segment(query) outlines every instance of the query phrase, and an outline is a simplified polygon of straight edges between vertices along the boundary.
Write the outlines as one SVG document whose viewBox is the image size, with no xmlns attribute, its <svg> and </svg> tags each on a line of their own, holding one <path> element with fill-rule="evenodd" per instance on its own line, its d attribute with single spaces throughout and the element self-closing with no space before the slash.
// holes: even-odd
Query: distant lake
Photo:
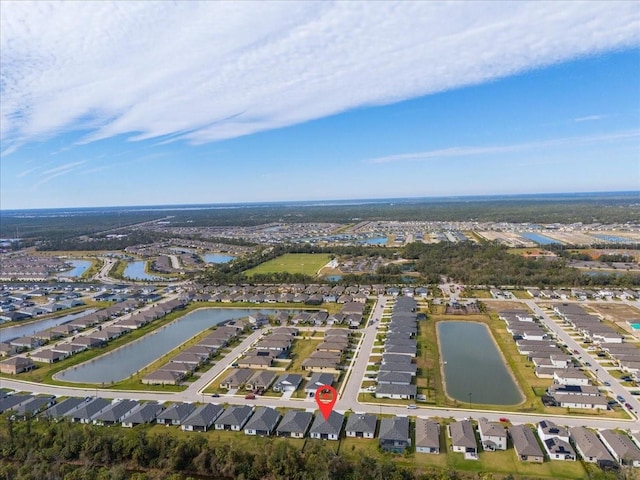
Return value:
<svg viewBox="0 0 640 480">
<path fill-rule="evenodd" d="M 541 245 L 556 244 L 561 244 L 562 242 L 546 236 L 539 234 L 531 232 L 525 232 L 519 234 L 520 236 L 533 241 Z"/>
<path fill-rule="evenodd" d="M 621 243 L 625 244 L 630 243 L 638 243 L 631 239 L 623 237 L 611 235 L 603 234 L 592 234 L 592 236 L 598 239 L 614 243 Z"/>
<path fill-rule="evenodd" d="M 77 313 L 54 318 L 45 319 L 25 324 L 8 327 L 0 330 L 0 342 L 6 342 L 24 336 L 31 335 L 36 332 L 64 324 L 81 317 L 87 315 L 96 311 L 97 309 L 93 308 Z"/>
<path fill-rule="evenodd" d="M 98 358 L 63 371 L 56 375 L 56 379 L 72 382 L 91 383 L 107 383 L 119 381 L 125 379 L 177 347 L 195 335 L 206 329 L 232 319 L 246 317 L 251 313 L 260 312 L 273 314 L 275 310 L 260 310 L 221 308 L 202 308 L 189 313 L 156 331 L 149 333 L 140 339 L 108 353 Z"/>
<path fill-rule="evenodd" d="M 160 277 L 150 275 L 145 272 L 146 261 L 135 261 L 133 262 L 129 262 L 127 266 L 124 271 L 123 276 L 130 279 L 135 280 L 162 281 L 164 279 Z"/>
<path fill-rule="evenodd" d="M 323 278 L 331 282 L 337 282 L 341 280 L 342 279 L 342 275 L 330 275 Z"/>
<path fill-rule="evenodd" d="M 64 272 L 59 273 L 58 276 L 63 277 L 80 277 L 92 264 L 92 262 L 87 260 L 80 260 L 74 259 L 72 260 L 66 260 L 67 263 L 72 263 L 73 267 L 71 270 Z"/>
<path fill-rule="evenodd" d="M 204 254 L 203 257 L 205 262 L 208 263 L 220 264 L 227 263 L 235 259 L 235 256 L 227 255 L 216 253 L 210 254 Z"/>
<path fill-rule="evenodd" d="M 520 403 L 523 399 L 522 395 L 496 345 L 487 326 L 481 323 L 458 321 L 438 322 L 437 331 L 446 386 L 446 394 L 464 404 L 472 403 L 494 405 L 514 405 Z"/>
<path fill-rule="evenodd" d="M 387 243 L 388 241 L 388 237 L 373 237 L 375 238 L 371 238 L 363 240 L 360 243 L 368 245 L 383 245 Z"/>
</svg>

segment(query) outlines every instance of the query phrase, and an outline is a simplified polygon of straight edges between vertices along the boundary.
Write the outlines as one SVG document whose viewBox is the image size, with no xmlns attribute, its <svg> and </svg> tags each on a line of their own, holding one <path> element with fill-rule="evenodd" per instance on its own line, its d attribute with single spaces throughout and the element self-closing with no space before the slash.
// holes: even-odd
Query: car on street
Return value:
<svg viewBox="0 0 640 480">
<path fill-rule="evenodd" d="M 620 403 L 624 403 L 626 402 L 625 398 L 620 395 L 619 394 L 616 398 Z"/>
<path fill-rule="evenodd" d="M 629 403 L 625 403 L 625 407 L 629 410 L 633 410 L 633 408 Z"/>
<path fill-rule="evenodd" d="M 417 406 L 414 404 L 410 404 L 406 406 L 408 407 L 406 408 L 411 409 L 417 409 Z"/>
<path fill-rule="evenodd" d="M 609 387 L 611 386 L 610 382 L 605 381 L 603 384 L 604 386 Z"/>
<path fill-rule="evenodd" d="M 248 400 L 254 400 L 256 397 L 256 395 L 252 393 L 250 394 L 246 394 L 244 398 Z"/>
</svg>

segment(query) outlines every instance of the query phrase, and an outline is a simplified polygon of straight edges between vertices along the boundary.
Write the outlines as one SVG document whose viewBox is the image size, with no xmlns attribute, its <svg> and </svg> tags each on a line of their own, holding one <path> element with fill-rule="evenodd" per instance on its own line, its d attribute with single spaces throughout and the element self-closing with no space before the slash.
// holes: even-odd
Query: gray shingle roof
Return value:
<svg viewBox="0 0 640 480">
<path fill-rule="evenodd" d="M 525 425 L 512 425 L 509 429 L 509 433 L 512 439 L 514 448 L 519 456 L 544 456 L 543 452 L 538 443 L 532 429 Z"/>
<path fill-rule="evenodd" d="M 287 411 L 284 417 L 277 428 L 277 433 L 305 433 L 310 425 L 313 416 L 310 412 L 292 411 Z"/>
<path fill-rule="evenodd" d="M 127 416 L 122 419 L 122 423 L 129 424 L 138 424 L 149 423 L 155 420 L 158 414 L 162 411 L 163 407 L 155 402 L 151 402 L 140 405 L 141 406 L 130 412 Z"/>
<path fill-rule="evenodd" d="M 420 418 L 416 418 L 415 443 L 415 447 L 424 447 L 434 449 L 440 449 L 440 427 L 438 423 L 432 420 Z"/>
<path fill-rule="evenodd" d="M 332 411 L 326 421 L 324 416 L 320 414 L 316 416 L 312 426 L 309 432 L 322 435 L 334 435 L 339 436 L 344 422 L 344 415 L 334 411 Z"/>
<path fill-rule="evenodd" d="M 208 427 L 212 425 L 215 420 L 223 411 L 223 406 L 212 404 L 207 404 L 199 407 L 188 417 L 184 420 L 183 425 L 198 427 Z"/>
<path fill-rule="evenodd" d="M 377 423 L 377 418 L 375 415 L 367 414 L 352 414 L 348 417 L 345 430 L 348 432 L 358 432 L 375 434 L 376 427 Z"/>
<path fill-rule="evenodd" d="M 458 446 L 468 448 L 477 448 L 477 445 L 475 436 L 471 422 L 467 420 L 463 420 L 449 424 L 449 428 L 452 444 Z"/>
<path fill-rule="evenodd" d="M 242 426 L 246 422 L 253 412 L 253 408 L 247 405 L 239 406 L 231 405 L 216 419 L 215 424 L 217 425 L 221 425 Z"/>
<path fill-rule="evenodd" d="M 114 403 L 109 407 L 96 416 L 93 420 L 101 421 L 106 422 L 118 422 L 123 416 L 129 412 L 134 408 L 139 405 L 137 401 L 125 399 Z"/>
<path fill-rule="evenodd" d="M 187 418 L 196 409 L 195 405 L 186 403 L 175 403 L 159 414 L 157 418 L 160 419 L 172 421 L 177 420 L 181 422 Z"/>
<path fill-rule="evenodd" d="M 70 397 L 55 405 L 54 405 L 41 414 L 44 416 L 55 418 L 60 417 L 71 410 L 79 406 L 85 400 L 82 398 Z"/>
<path fill-rule="evenodd" d="M 395 417 L 393 418 L 383 418 L 380 423 L 380 428 L 379 437 L 381 440 L 394 441 L 407 441 L 409 437 L 409 421 L 407 417 Z"/>
<path fill-rule="evenodd" d="M 265 431 L 269 432 L 273 431 L 281 417 L 280 413 L 275 409 L 268 407 L 259 407 L 245 426 L 245 430 Z"/>
</svg>

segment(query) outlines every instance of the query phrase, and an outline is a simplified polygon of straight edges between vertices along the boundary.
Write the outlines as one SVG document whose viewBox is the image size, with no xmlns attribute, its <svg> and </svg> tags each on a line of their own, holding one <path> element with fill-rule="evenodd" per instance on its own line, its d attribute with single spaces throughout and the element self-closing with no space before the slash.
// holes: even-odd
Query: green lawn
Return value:
<svg viewBox="0 0 640 480">
<path fill-rule="evenodd" d="M 326 254 L 286 254 L 266 262 L 244 272 L 248 276 L 250 277 L 256 274 L 265 274 L 286 272 L 291 273 L 300 273 L 312 276 L 315 276 L 322 267 L 328 263 L 330 259 L 330 255 Z"/>
</svg>

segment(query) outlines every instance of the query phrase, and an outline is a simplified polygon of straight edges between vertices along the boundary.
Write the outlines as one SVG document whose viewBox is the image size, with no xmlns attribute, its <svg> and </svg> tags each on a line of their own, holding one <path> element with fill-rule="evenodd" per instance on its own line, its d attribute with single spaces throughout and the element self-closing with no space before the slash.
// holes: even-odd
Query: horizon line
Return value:
<svg viewBox="0 0 640 480">
<path fill-rule="evenodd" d="M 338 201 L 341 204 L 349 203 L 399 201 L 447 199 L 493 198 L 518 197 L 562 196 L 569 195 L 581 196 L 590 195 L 619 194 L 638 194 L 640 199 L 640 189 L 637 190 L 616 190 L 594 191 L 554 192 L 520 193 L 486 194 L 460 194 L 444 195 L 397 197 L 380 197 L 358 198 L 303 200 L 270 200 L 239 202 L 182 203 L 170 204 L 109 205 L 93 206 L 71 206 L 18 208 L 0 209 L 0 214 L 6 212 L 70 210 L 109 209 L 138 209 L 142 208 L 155 209 L 163 207 L 174 209 L 189 207 L 224 207 L 249 206 L 300 204 L 312 204 L 307 206 L 339 206 L 337 205 L 321 205 Z"/>
</svg>

